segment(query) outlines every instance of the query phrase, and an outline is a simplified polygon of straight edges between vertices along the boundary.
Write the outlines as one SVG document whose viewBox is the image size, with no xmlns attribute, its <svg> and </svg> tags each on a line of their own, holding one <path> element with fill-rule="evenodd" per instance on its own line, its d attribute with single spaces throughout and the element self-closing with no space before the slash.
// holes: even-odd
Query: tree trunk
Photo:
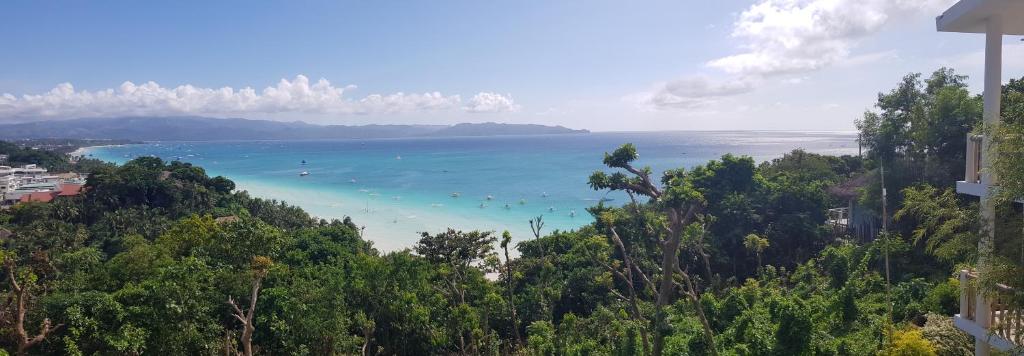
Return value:
<svg viewBox="0 0 1024 356">
<path fill-rule="evenodd" d="M 16 355 L 21 356 L 26 355 L 28 349 L 45 340 L 49 334 L 63 326 L 63 324 L 52 326 L 49 318 L 44 318 L 41 324 L 39 334 L 30 338 L 24 324 L 28 308 L 29 290 L 30 285 L 22 286 L 17 282 L 14 272 L 16 267 L 13 260 L 8 259 L 4 263 L 7 268 L 7 274 L 10 286 L 16 300 L 16 305 L 14 326 L 15 330 L 15 337 L 17 342 Z"/>
<path fill-rule="evenodd" d="M 506 280 L 508 304 L 510 311 L 513 327 L 513 334 L 517 349 L 522 344 L 522 340 L 519 331 L 519 325 L 516 308 L 514 300 L 513 285 L 513 273 L 510 261 L 509 252 L 506 244 L 504 247 L 504 251 L 506 259 Z"/>
<path fill-rule="evenodd" d="M 662 275 L 658 295 L 655 306 L 655 316 L 651 326 L 653 330 L 653 346 L 652 355 L 657 356 L 662 355 L 664 347 L 664 340 L 666 336 L 664 323 L 667 323 L 667 317 L 663 308 L 670 303 L 674 287 L 672 276 L 677 267 L 678 257 L 678 251 L 681 236 L 673 236 L 666 240 L 663 246 Z"/>
<path fill-rule="evenodd" d="M 254 314 L 263 276 L 257 276 L 253 281 L 249 306 L 248 310 L 244 311 L 239 308 L 233 299 L 229 297 L 228 303 L 234 310 L 233 316 L 242 323 L 243 329 L 240 339 L 243 349 L 243 355 L 248 356 L 253 356 L 252 339 L 252 335 L 254 331 Z"/>
</svg>

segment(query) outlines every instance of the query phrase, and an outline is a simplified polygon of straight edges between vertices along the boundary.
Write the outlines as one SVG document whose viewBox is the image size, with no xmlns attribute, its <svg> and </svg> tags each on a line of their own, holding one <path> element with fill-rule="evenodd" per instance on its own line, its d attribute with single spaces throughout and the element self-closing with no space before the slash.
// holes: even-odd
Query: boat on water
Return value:
<svg viewBox="0 0 1024 356">
<path fill-rule="evenodd" d="M 301 176 L 308 176 L 310 173 L 307 171 L 302 171 L 302 172 L 298 174 Z"/>
<path fill-rule="evenodd" d="M 453 192 L 449 195 L 453 198 L 458 198 L 460 195 L 460 193 L 458 192 Z"/>
<path fill-rule="evenodd" d="M 542 192 L 541 197 L 545 198 L 549 196 L 548 193 L 544 192 Z"/>
<path fill-rule="evenodd" d="M 492 200 L 495 198 L 491 195 L 487 195 L 486 198 L 486 200 Z"/>
<path fill-rule="evenodd" d="M 549 213 L 550 212 L 554 212 L 555 211 L 555 207 L 552 206 L 548 208 Z"/>
<path fill-rule="evenodd" d="M 355 178 L 351 178 L 349 182 L 351 183 L 355 183 L 357 182 Z"/>
<path fill-rule="evenodd" d="M 524 199 L 520 199 L 519 203 L 520 205 L 524 205 L 528 202 Z"/>
<path fill-rule="evenodd" d="M 302 165 L 306 165 L 307 163 L 307 161 L 306 160 L 302 160 L 301 163 Z"/>
<path fill-rule="evenodd" d="M 505 203 L 504 205 L 504 209 L 510 210 L 511 209 L 511 205 L 509 203 Z"/>
<path fill-rule="evenodd" d="M 396 160 L 401 160 L 402 158 L 399 154 L 397 157 L 396 155 Z"/>
<path fill-rule="evenodd" d="M 571 217 L 575 217 L 576 215 L 576 211 L 574 210 L 570 210 L 569 215 Z"/>
</svg>

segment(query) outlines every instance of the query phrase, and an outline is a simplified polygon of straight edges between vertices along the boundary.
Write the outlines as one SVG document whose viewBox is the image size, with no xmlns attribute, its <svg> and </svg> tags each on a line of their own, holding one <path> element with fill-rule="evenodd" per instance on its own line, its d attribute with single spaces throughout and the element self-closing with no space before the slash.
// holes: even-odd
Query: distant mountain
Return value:
<svg viewBox="0 0 1024 356">
<path fill-rule="evenodd" d="M 123 117 L 119 118 L 88 118 L 54 121 L 45 121 L 0 125 L 0 139 L 51 138 L 140 140 L 147 141 L 189 141 L 321 139 L 352 139 L 385 138 L 475 136 L 588 133 L 588 130 L 575 130 L 559 126 L 531 125 L 527 124 L 467 123 L 452 125 L 369 125 L 357 126 L 335 125 L 318 125 L 301 122 L 285 122 L 236 118 L 226 119 L 199 117 Z"/>
</svg>

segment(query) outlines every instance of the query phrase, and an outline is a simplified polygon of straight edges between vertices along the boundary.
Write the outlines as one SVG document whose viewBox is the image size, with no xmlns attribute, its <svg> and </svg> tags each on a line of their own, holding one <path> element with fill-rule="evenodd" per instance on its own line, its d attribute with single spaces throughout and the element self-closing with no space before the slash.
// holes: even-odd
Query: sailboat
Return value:
<svg viewBox="0 0 1024 356">
<path fill-rule="evenodd" d="M 303 171 L 298 175 L 303 176 L 308 176 L 310 173 L 307 171 Z"/>
</svg>

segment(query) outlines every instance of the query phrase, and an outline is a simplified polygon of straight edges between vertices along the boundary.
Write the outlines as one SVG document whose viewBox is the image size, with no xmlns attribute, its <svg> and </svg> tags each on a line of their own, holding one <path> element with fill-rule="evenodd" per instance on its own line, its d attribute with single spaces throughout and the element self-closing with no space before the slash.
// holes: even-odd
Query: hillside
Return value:
<svg viewBox="0 0 1024 356">
<path fill-rule="evenodd" d="M 225 119 L 198 117 L 122 117 L 118 118 L 87 118 L 67 120 L 34 122 L 0 125 L 0 139 L 50 138 L 95 139 L 121 139 L 155 141 L 193 140 L 198 141 L 233 140 L 324 139 L 402 138 L 407 137 L 483 136 L 586 133 L 586 130 L 574 130 L 559 126 L 486 123 L 466 123 L 454 125 L 369 125 L 357 126 L 335 125 L 318 125 L 301 122 L 286 122 L 235 118 Z"/>
</svg>

